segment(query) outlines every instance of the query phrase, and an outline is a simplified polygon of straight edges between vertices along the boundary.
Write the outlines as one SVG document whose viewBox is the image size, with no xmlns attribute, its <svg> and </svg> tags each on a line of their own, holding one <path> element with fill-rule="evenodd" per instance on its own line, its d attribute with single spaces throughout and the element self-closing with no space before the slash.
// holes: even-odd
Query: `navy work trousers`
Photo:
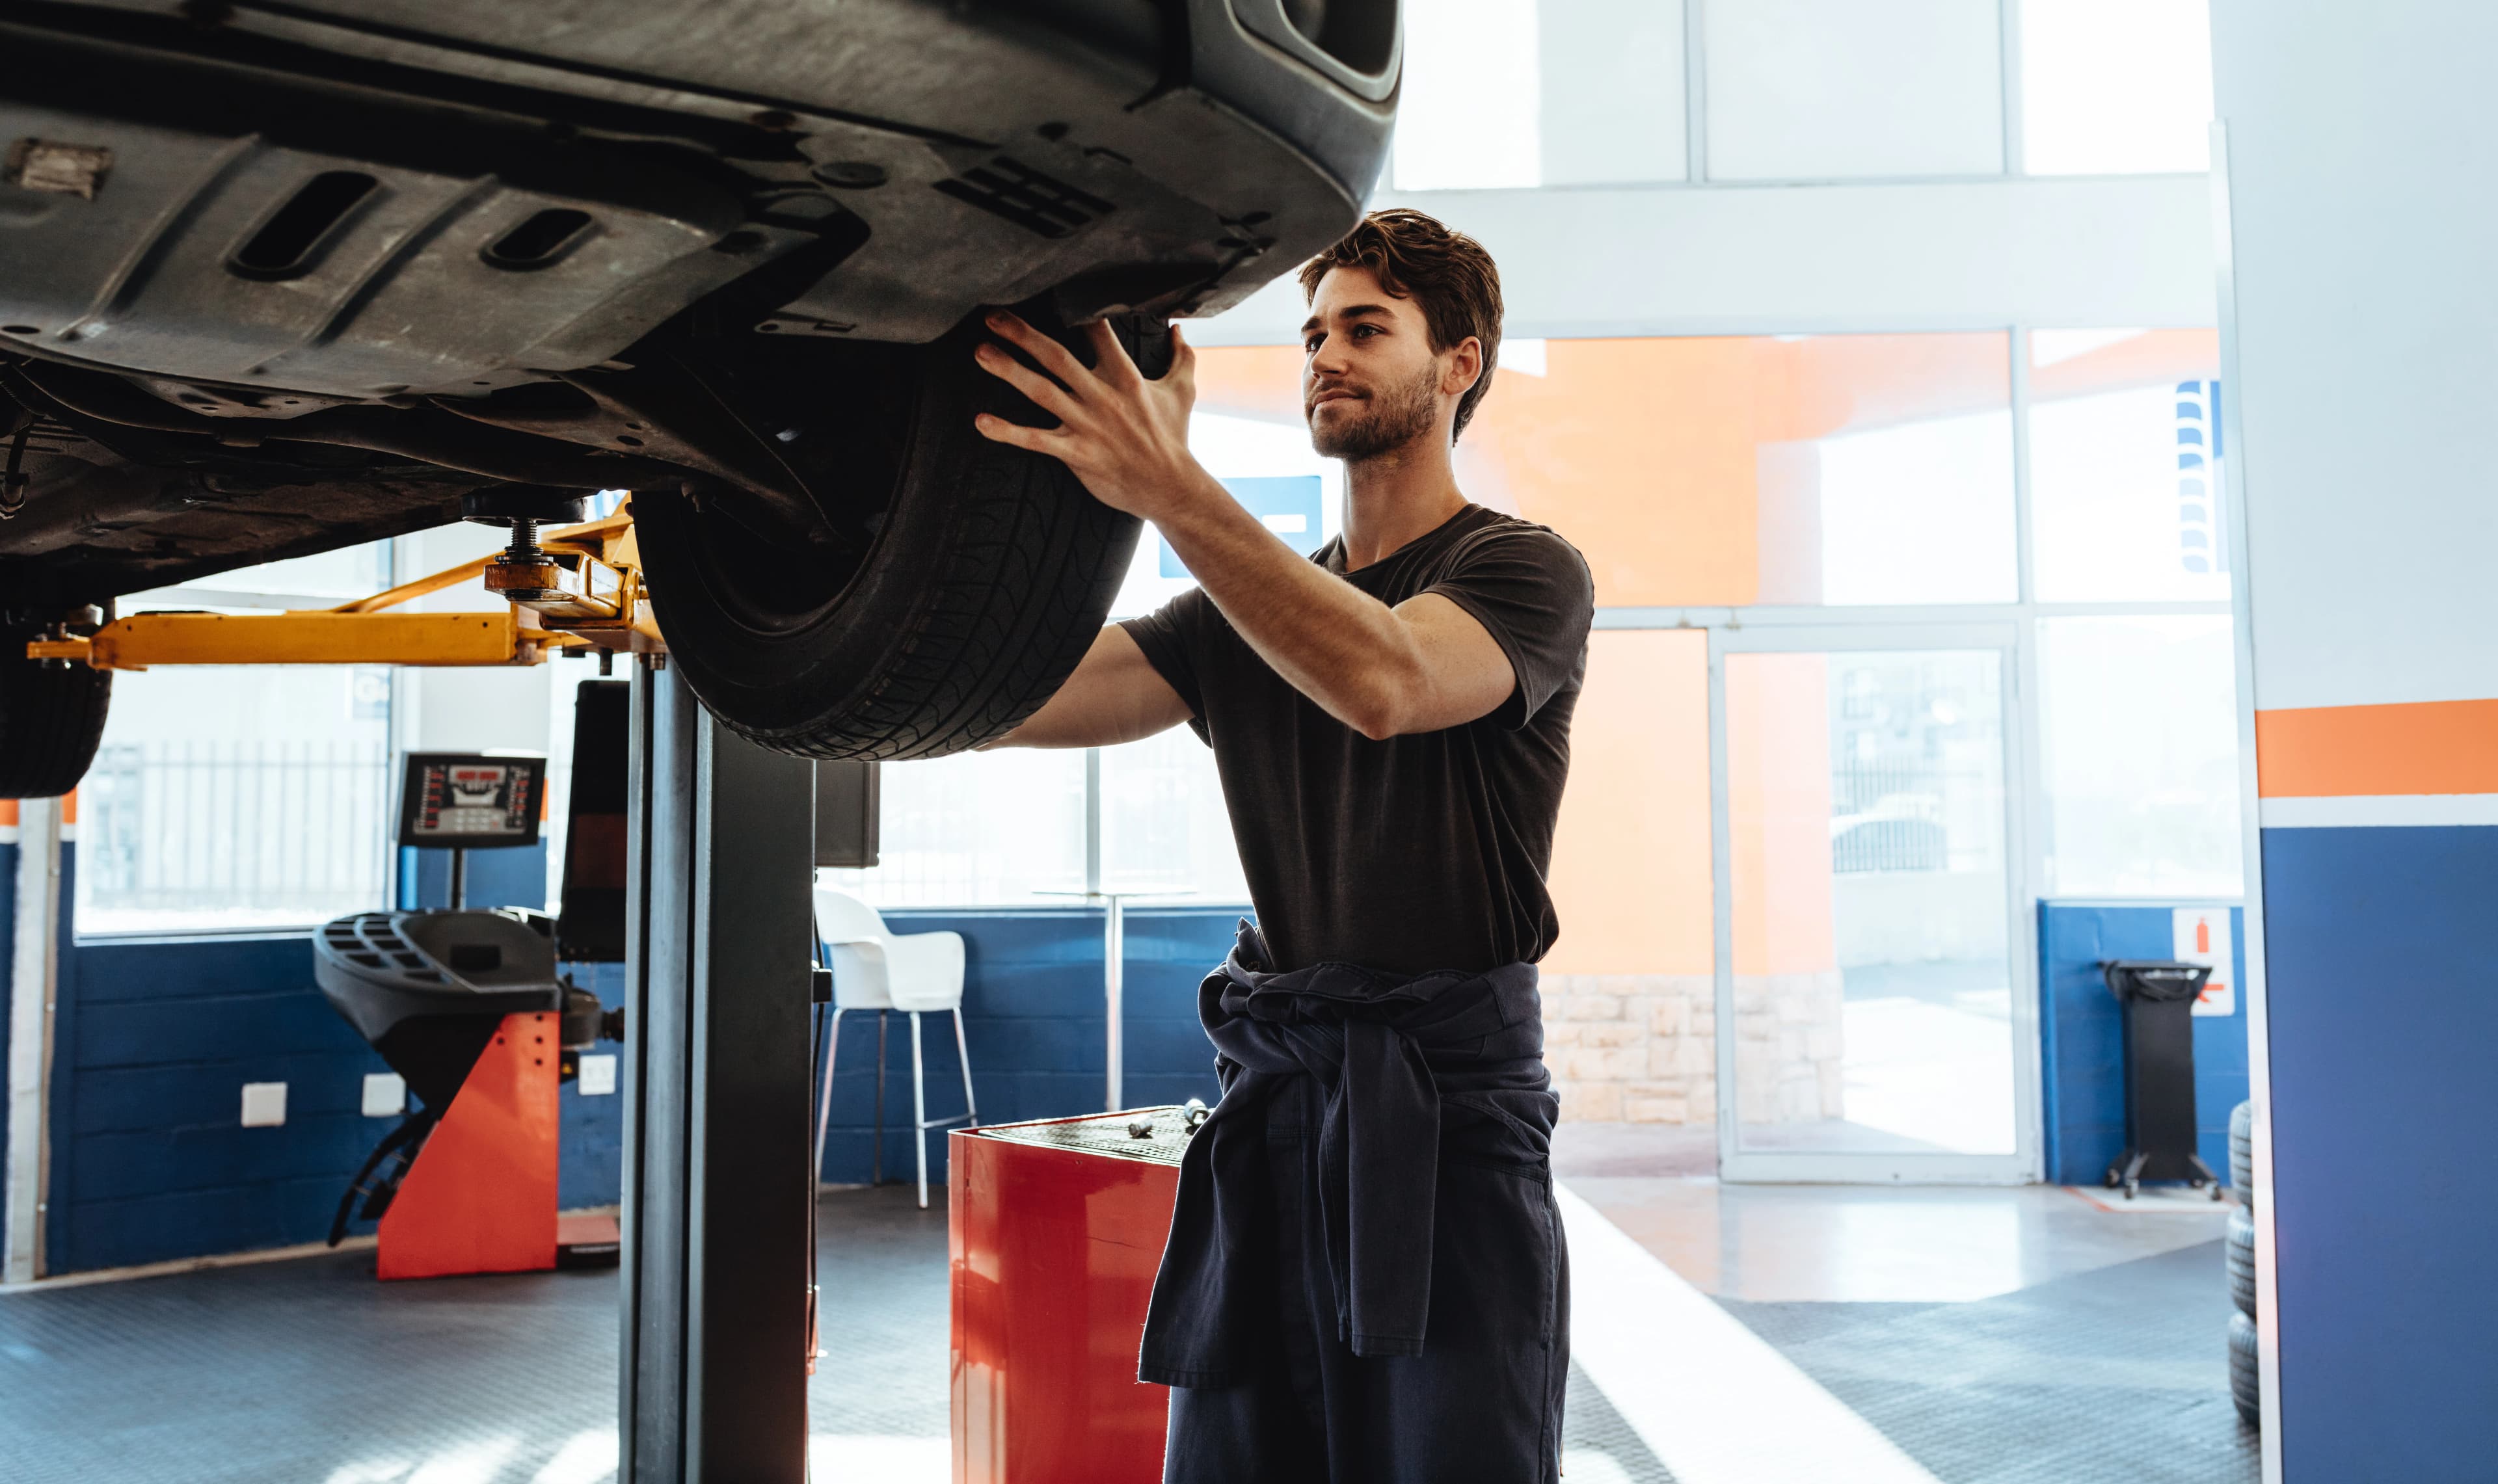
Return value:
<svg viewBox="0 0 2498 1484">
<path fill-rule="evenodd" d="M 1444 1132 L 1435 1197 L 1427 1338 L 1422 1355 L 1359 1358 L 1341 1338 L 1320 1214 L 1314 1210 L 1322 1098 L 1314 1079 L 1296 1076 L 1264 1110 L 1271 1270 L 1255 1280 L 1274 1297 L 1272 1322 L 1246 1379 L 1227 1386 L 1172 1388 L 1165 1484 L 1556 1484 L 1569 1334 L 1566 1250 L 1543 1141 L 1521 1130 L 1463 1124 Z"/>
</svg>

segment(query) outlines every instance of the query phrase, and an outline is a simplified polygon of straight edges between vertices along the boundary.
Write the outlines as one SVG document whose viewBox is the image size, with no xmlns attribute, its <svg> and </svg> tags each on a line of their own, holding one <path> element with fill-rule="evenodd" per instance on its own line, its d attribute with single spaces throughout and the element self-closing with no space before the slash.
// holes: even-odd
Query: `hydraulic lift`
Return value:
<svg viewBox="0 0 2498 1484">
<path fill-rule="evenodd" d="M 629 503 L 608 518 L 539 534 L 539 519 L 527 516 L 496 517 L 511 525 L 512 538 L 504 553 L 479 558 L 334 608 L 256 616 L 186 612 L 141 613 L 102 623 L 83 633 L 68 625 L 27 645 L 28 657 L 112 670 L 142 670 L 160 665 L 248 664 L 351 664 L 423 666 L 532 665 L 564 650 L 656 654 L 665 651 L 644 593 Z M 496 610 L 469 613 L 392 613 L 405 603 L 482 577 L 486 589 L 508 600 Z"/>
<path fill-rule="evenodd" d="M 628 506 L 608 518 L 538 533 L 542 519 L 518 509 L 500 517 L 514 531 L 505 551 L 331 610 L 266 616 L 149 613 L 57 629 L 27 645 L 29 657 L 123 671 L 180 664 L 529 665 L 569 649 L 630 657 L 624 1089 L 620 1396 L 621 1484 L 799 1484 L 808 1476 L 806 1386 L 815 1345 L 812 1270 L 815 1175 L 810 1164 L 814 766 L 765 750 L 716 723 L 666 660 L 664 640 L 648 613 Z M 475 579 L 507 602 L 488 613 L 391 613 L 404 602 Z"/>
</svg>

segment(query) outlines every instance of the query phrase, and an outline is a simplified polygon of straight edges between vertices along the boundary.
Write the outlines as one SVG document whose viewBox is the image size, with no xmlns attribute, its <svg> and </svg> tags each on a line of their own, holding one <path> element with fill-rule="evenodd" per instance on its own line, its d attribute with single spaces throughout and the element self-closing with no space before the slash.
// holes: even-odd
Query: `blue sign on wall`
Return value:
<svg viewBox="0 0 2498 1484">
<path fill-rule="evenodd" d="M 1304 555 L 1314 553 L 1324 542 L 1322 479 L 1316 474 L 1225 479 L 1220 481 L 1235 499 L 1286 543 Z M 1169 579 L 1192 576 L 1168 542 L 1159 539 L 1159 576 Z"/>
</svg>

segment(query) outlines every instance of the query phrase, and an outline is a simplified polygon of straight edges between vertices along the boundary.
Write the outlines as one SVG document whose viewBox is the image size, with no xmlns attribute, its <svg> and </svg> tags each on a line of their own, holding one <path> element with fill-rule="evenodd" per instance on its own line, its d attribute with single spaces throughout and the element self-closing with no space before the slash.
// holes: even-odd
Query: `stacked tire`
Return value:
<svg viewBox="0 0 2498 1484">
<path fill-rule="evenodd" d="M 2248 1427 L 2261 1427 L 2258 1352 L 2258 1294 L 2256 1276 L 2254 1210 L 2258 1198 L 2253 1158 L 2253 1104 L 2241 1102 L 2232 1113 L 2230 1124 L 2230 1178 L 2240 1199 L 2229 1215 L 2225 1248 L 2225 1265 L 2234 1310 L 2229 1316 L 2227 1336 L 2232 1398 L 2240 1417 Z"/>
</svg>

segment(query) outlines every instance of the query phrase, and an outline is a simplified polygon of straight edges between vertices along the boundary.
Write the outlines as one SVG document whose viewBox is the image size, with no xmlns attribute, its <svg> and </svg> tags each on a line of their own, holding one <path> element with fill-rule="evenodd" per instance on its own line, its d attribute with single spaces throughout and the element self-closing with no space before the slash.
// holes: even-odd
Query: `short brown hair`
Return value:
<svg viewBox="0 0 2498 1484">
<path fill-rule="evenodd" d="M 1412 300 L 1424 314 L 1433 354 L 1445 353 L 1471 335 L 1482 345 L 1483 364 L 1478 380 L 1460 396 L 1454 419 L 1453 441 L 1465 428 L 1480 399 L 1491 385 L 1500 340 L 1503 310 L 1498 272 L 1492 258 L 1477 240 L 1418 210 L 1392 208 L 1369 212 L 1346 237 L 1301 266 L 1297 279 L 1310 300 L 1328 270 L 1342 267 L 1367 268 L 1390 295 Z"/>
</svg>

